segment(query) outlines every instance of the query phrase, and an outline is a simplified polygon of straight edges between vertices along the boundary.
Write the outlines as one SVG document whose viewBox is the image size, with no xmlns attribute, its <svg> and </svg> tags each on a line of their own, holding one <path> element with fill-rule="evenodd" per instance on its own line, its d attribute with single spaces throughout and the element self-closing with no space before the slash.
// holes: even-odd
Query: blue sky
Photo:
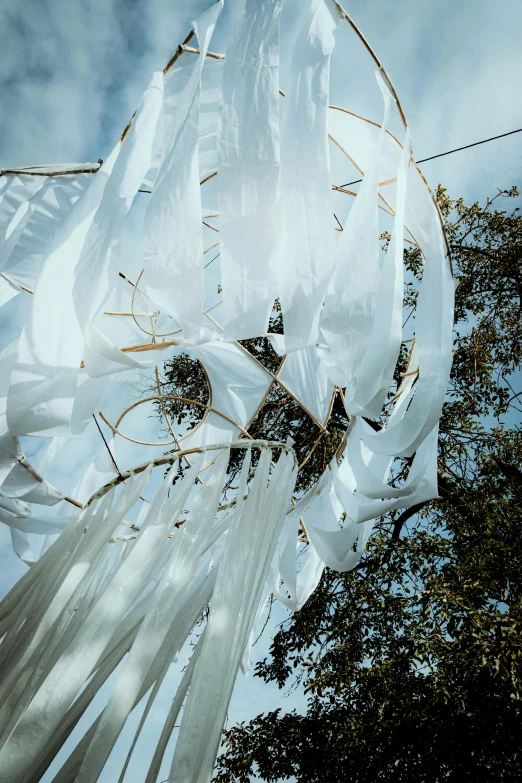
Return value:
<svg viewBox="0 0 522 783">
<path fill-rule="evenodd" d="M 128 121 L 154 69 L 162 68 L 190 29 L 190 20 L 209 4 L 206 0 L 27 0 L 2 0 L 0 7 L 0 104 L 3 112 L 0 127 L 0 167 L 94 160 L 105 156 Z M 520 96 L 522 5 L 519 0 L 459 0 L 373 0 L 352 0 L 344 5 L 379 55 L 395 85 L 411 127 L 415 157 L 421 158 L 522 127 L 522 108 Z M 441 181 L 453 196 L 480 201 L 500 188 L 522 183 L 522 134 L 424 164 L 423 170 L 432 186 Z M 335 54 L 332 87 L 336 102 L 379 121 L 381 109 L 365 91 L 374 71 L 368 57 L 348 29 L 342 30 Z M 275 687 L 239 677 L 229 715 L 229 724 L 275 708 L 305 707 L 300 692 L 286 698 Z M 25 569 L 12 554 L 6 528 L 0 529 L 1 587 L 5 590 Z M 220 50 L 242 5 L 240 0 L 227 0 L 211 49 Z M 266 655 L 271 634 L 285 613 L 279 607 L 255 651 L 257 660 Z M 114 781 L 114 770 L 121 753 L 119 744 L 100 780 Z M 141 768 L 136 766 L 130 779 L 139 781 Z M 291 31 L 283 29 L 283 44 Z"/>
</svg>

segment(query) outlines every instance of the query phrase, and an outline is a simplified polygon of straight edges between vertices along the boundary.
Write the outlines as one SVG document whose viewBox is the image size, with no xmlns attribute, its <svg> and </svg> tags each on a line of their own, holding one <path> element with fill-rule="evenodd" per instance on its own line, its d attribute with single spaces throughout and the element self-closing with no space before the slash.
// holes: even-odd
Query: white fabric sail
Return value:
<svg viewBox="0 0 522 783">
<path fill-rule="evenodd" d="M 57 228 L 43 262 L 43 267 L 33 297 L 29 319 L 23 330 L 18 347 L 17 359 L 13 369 L 7 405 L 7 420 L 10 431 L 19 435 L 44 431 L 50 434 L 60 434 L 71 418 L 82 353 L 83 340 L 71 296 L 75 269 L 88 231 L 102 198 L 108 175 L 120 148 L 116 148 L 61 226 Z M 62 296 L 56 298 L 58 290 Z"/>
<path fill-rule="evenodd" d="M 190 345 L 199 339 L 203 324 L 203 251 L 201 231 L 201 202 L 198 159 L 198 135 L 200 84 L 205 57 L 223 2 L 217 2 L 193 24 L 203 53 L 196 59 L 185 88 L 181 94 L 168 130 L 168 142 L 163 153 L 163 159 L 155 181 L 145 219 L 144 234 L 144 262 L 146 266 L 144 285 L 154 302 L 173 317 L 182 328 L 185 343 Z"/>
<path fill-rule="evenodd" d="M 120 783 L 129 775 L 138 743 L 169 680 L 169 670 L 201 622 L 202 632 L 151 751 L 146 783 L 156 781 L 176 725 L 181 721 L 169 777 L 170 783 L 209 783 L 237 671 L 248 672 L 254 632 L 271 594 L 292 611 L 302 609 L 327 567 L 344 573 L 359 563 L 378 517 L 437 497 L 437 425 L 450 373 L 454 283 L 440 213 L 424 179 L 412 159 L 410 134 L 395 92 L 379 63 L 376 93 L 385 115 L 380 125 L 339 106 L 329 107 L 329 67 L 344 11 L 324 1 L 247 0 L 224 53 L 210 51 L 211 40 L 224 40 L 220 0 L 201 14 L 164 72 L 155 73 L 131 122 L 105 162 L 35 167 L 0 171 L 0 307 L 8 328 L 0 334 L 0 521 L 9 527 L 15 552 L 30 568 L 0 604 L 0 767 L 10 783 L 40 780 L 78 727 L 78 738 L 53 780 L 57 783 L 96 783 L 131 714 L 145 696 L 146 703 L 121 769 Z M 300 407 L 297 416 L 310 427 L 310 445 L 300 468 L 324 445 L 326 469 L 307 492 L 294 490 L 299 469 L 292 444 L 254 440 L 267 401 Z M 208 389 L 193 400 L 164 393 L 163 362 L 181 358 L 197 363 Z M 417 249 L 424 262 L 415 317 L 403 328 L 404 239 Z M 280 17 L 293 25 L 286 84 L 280 84 Z M 167 407 L 172 400 L 201 410 L 201 420 L 191 429 Z M 363 176 L 357 193 L 339 185 L 345 172 Z M 395 458 L 410 458 L 408 475 L 398 481 Z M 335 436 L 342 404 L 350 420 L 347 431 Z M 412 344 L 405 373 L 397 365 L 405 344 Z M 108 694 L 104 707 L 92 711 L 101 688 Z M 147 397 L 135 398 L 133 389 L 145 380 Z M 384 229 L 390 239 L 385 253 L 379 243 Z M 405 128 L 396 137 L 390 130 L 398 120 Z M 244 463 L 230 459 L 241 448 Z"/>
<path fill-rule="evenodd" d="M 330 56 L 334 45 L 333 33 L 338 19 L 334 18 L 322 0 L 307 0 L 299 6 L 298 33 L 295 39 L 291 70 L 291 78 L 284 104 L 281 146 L 282 161 L 281 172 L 283 236 L 278 264 L 278 291 L 283 312 L 285 335 L 285 352 L 298 350 L 316 342 L 321 308 L 334 264 L 334 249 L 333 216 L 327 130 Z"/>
<path fill-rule="evenodd" d="M 52 239 L 34 295 L 29 321 L 22 333 L 18 347 L 18 357 L 13 369 L 7 410 L 9 428 L 14 434 L 41 433 L 58 434 L 65 431 L 71 421 L 83 350 L 83 326 L 98 313 L 107 296 L 109 283 L 107 277 L 111 254 L 118 245 L 121 221 L 151 163 L 153 139 L 162 99 L 160 75 L 155 75 L 144 97 L 119 159 L 119 144 L 101 168 L 87 190 Z"/>
<path fill-rule="evenodd" d="M 223 73 L 217 135 L 221 270 L 223 283 L 225 336 L 227 340 L 245 339 L 265 333 L 276 295 L 275 266 L 280 241 L 281 221 L 279 105 L 279 23 L 282 5 L 281 0 L 267 0 L 263 3 L 247 0 L 245 9 L 231 39 Z"/>
<path fill-rule="evenodd" d="M 377 143 L 369 169 L 365 174 L 362 185 L 337 244 L 335 269 L 321 319 L 321 330 L 332 353 L 334 361 L 343 371 L 346 377 L 345 385 L 353 383 L 365 352 L 369 344 L 375 319 L 379 273 L 378 186 L 382 152 L 387 126 L 390 118 L 392 97 L 383 79 L 377 71 L 377 77 L 384 101 L 384 116 Z M 401 229 L 399 242 L 402 242 L 402 222 Z"/>
</svg>

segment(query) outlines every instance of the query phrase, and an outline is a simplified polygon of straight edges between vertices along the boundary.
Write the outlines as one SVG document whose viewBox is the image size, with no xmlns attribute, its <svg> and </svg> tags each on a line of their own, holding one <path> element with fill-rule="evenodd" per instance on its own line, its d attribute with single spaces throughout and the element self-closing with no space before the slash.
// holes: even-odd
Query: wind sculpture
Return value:
<svg viewBox="0 0 522 783">
<path fill-rule="evenodd" d="M 211 609 L 157 740 L 146 781 L 156 781 L 169 740 L 186 698 L 168 781 L 208 783 L 239 666 L 247 669 L 253 629 L 271 592 L 293 610 L 303 607 L 326 566 L 345 572 L 358 562 L 379 516 L 437 496 L 437 426 L 450 372 L 453 280 L 443 229 L 435 201 L 412 156 L 408 127 L 389 77 L 348 16 L 334 0 L 304 0 L 291 8 L 295 33 L 288 79 L 279 85 L 279 31 L 282 0 L 248 0 L 224 55 L 208 50 L 223 0 L 202 13 L 163 73 L 155 73 L 128 127 L 104 163 L 3 170 L 0 181 L 0 253 L 3 308 L 17 295 L 23 317 L 9 332 L 16 337 L 1 353 L 0 519 L 11 528 L 14 550 L 31 567 L 1 603 L 0 770 L 11 783 L 40 780 L 112 673 L 108 700 L 53 778 L 56 783 L 97 781 L 132 708 L 149 692 L 145 710 L 121 773 L 121 782 L 139 735 L 171 665 L 209 604 Z M 132 402 L 116 420 L 103 413 L 108 439 L 97 454 L 82 453 L 76 486 L 68 494 L 43 477 L 56 454 L 96 432 L 92 415 L 113 402 L 141 371 L 158 381 L 154 404 L 165 406 L 157 367 L 182 351 L 202 363 L 211 393 L 200 425 L 185 433 L 166 416 L 171 453 L 156 457 L 165 440 L 147 443 L 123 430 L 143 401 Z M 317 484 L 300 496 L 293 496 L 298 467 L 292 444 L 251 440 L 248 428 L 269 392 L 279 383 L 325 433 L 335 396 L 340 395 L 350 420 L 343 442 Z M 375 60 L 385 116 L 380 125 L 329 103 L 329 67 L 337 27 L 348 22 Z M 419 250 L 423 265 L 415 322 L 403 327 L 404 241 Z M 136 274 L 127 268 L 123 229 L 134 198 L 147 200 L 142 226 L 134 227 L 139 250 Z M 268 371 L 239 341 L 267 335 L 282 360 L 277 372 Z M 245 453 L 238 483 L 230 499 L 222 495 L 231 451 Z M 284 334 L 266 334 L 276 298 L 283 314 Z M 403 484 L 390 480 L 395 458 L 412 458 Z M 393 379 L 402 344 L 410 349 L 408 368 L 397 385 Z M 118 443 L 128 443 L 138 461 L 121 471 Z M 363 177 L 357 193 L 335 183 L 346 173 Z M 219 307 L 209 307 L 217 279 L 223 287 Z M 404 129 L 401 141 L 388 128 L 397 115 Z M 207 252 L 219 245 L 220 262 L 209 265 Z M 388 226 L 389 244 L 383 253 L 380 236 Z M 37 468 L 23 453 L 37 454 Z M 39 535 L 41 554 L 32 551 Z M 386 411 L 384 426 L 374 423 Z"/>
</svg>

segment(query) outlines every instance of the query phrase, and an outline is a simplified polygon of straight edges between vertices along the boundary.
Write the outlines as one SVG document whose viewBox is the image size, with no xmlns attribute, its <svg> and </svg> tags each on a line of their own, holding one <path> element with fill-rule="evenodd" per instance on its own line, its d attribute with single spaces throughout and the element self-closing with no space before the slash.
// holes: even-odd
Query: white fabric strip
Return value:
<svg viewBox="0 0 522 783">
<path fill-rule="evenodd" d="M 303 0 L 298 7 L 296 23 L 299 27 L 295 40 L 289 82 L 283 102 L 283 127 L 281 143 L 283 237 L 277 265 L 278 277 L 278 293 L 283 311 L 285 339 L 285 353 L 303 348 L 317 342 L 319 316 L 334 264 L 334 225 L 327 131 L 330 56 L 334 45 L 333 32 L 338 20 L 333 18 L 323 0 Z"/>
<path fill-rule="evenodd" d="M 143 279 L 143 287 L 162 311 L 171 315 L 183 329 L 183 343 L 189 345 L 206 338 L 203 329 L 203 256 L 198 155 L 198 134 L 200 81 L 208 47 L 223 4 L 220 0 L 203 13 L 193 24 L 200 46 L 200 52 L 183 92 L 179 95 L 175 113 L 168 131 L 168 140 L 147 209 L 144 226 L 143 247 L 145 273 Z"/>
<path fill-rule="evenodd" d="M 6 273 L 29 288 L 34 289 L 41 267 L 42 258 L 48 244 L 58 227 L 62 223 L 78 199 L 90 184 L 93 174 L 80 174 L 60 177 L 31 177 L 41 185 L 35 194 L 30 197 L 26 204 L 27 210 L 25 218 L 18 221 L 15 229 L 8 228 L 9 237 L 0 250 L 0 268 L 4 268 Z M 19 214 L 15 214 L 12 223 L 17 221 Z"/>
<path fill-rule="evenodd" d="M 375 318 L 379 273 L 378 184 L 385 133 L 390 116 L 392 96 L 380 74 L 376 72 L 377 78 L 384 100 L 384 118 L 370 167 L 365 174 L 360 190 L 352 206 L 336 247 L 335 268 L 321 318 L 321 330 L 331 351 L 333 360 L 345 373 L 347 383 L 354 382 L 360 365 L 371 338 Z"/>
<path fill-rule="evenodd" d="M 123 221 L 150 165 L 154 156 L 158 125 L 163 103 L 163 72 L 155 72 L 149 85 L 137 109 L 129 130 L 121 145 L 121 149 L 106 186 L 101 203 L 89 232 L 76 269 L 72 294 L 79 323 L 82 329 L 98 315 L 116 283 L 118 270 L 121 233 Z"/>
<path fill-rule="evenodd" d="M 1 175 L 0 180 L 0 272 L 4 267 L 12 250 L 10 246 L 10 238 L 14 231 L 16 239 L 29 218 L 28 209 L 28 202 L 39 190 L 45 186 L 46 177 L 32 177 L 28 175 Z M 16 233 L 16 227 L 21 221 L 20 231 Z"/>
<path fill-rule="evenodd" d="M 448 384 L 452 361 L 452 333 L 455 284 L 447 257 L 444 236 L 437 208 L 418 171 L 414 166 L 410 166 L 408 174 L 408 196 L 407 221 L 421 245 L 425 258 L 425 263 L 416 312 L 416 349 L 418 353 L 419 377 L 414 387 L 412 401 L 403 418 L 398 418 L 385 429 L 376 433 L 363 421 L 363 442 L 375 453 L 405 457 L 412 456 L 424 439 L 436 426 L 440 416 Z"/>
<path fill-rule="evenodd" d="M 170 627 L 169 620 L 175 613 L 197 573 L 196 568 L 206 539 L 210 534 L 224 484 L 229 455 L 228 451 L 219 457 L 198 493 L 186 522 L 177 534 L 171 557 L 156 587 L 150 607 L 141 626 L 128 658 L 115 686 L 77 777 L 77 783 L 95 783 L 122 729 L 128 715 L 134 705 L 142 683 L 164 644 Z M 195 623 L 198 617 L 193 617 L 190 622 Z"/>
<path fill-rule="evenodd" d="M 279 245 L 281 232 L 279 118 L 279 28 L 282 0 L 247 0 L 244 12 L 234 32 L 227 51 L 222 81 L 222 96 L 219 110 L 217 143 L 218 159 L 218 184 L 221 267 L 223 290 L 225 340 L 238 340 L 265 334 L 276 294 L 275 277 L 276 252 Z"/>
<path fill-rule="evenodd" d="M 391 386 L 395 368 L 401 345 L 403 312 L 404 266 L 404 229 L 407 171 L 411 153 L 410 146 L 410 134 L 407 130 L 397 178 L 397 189 L 396 212 L 392 236 L 383 262 L 378 274 L 378 286 L 375 307 L 375 316 L 370 341 L 352 381 L 345 391 L 345 407 L 348 414 L 377 418 L 381 413 L 388 392 Z"/>
<path fill-rule="evenodd" d="M 75 267 L 78 261 L 88 232 L 101 201 L 107 181 L 119 149 L 119 143 L 96 175 L 88 188 L 56 232 L 45 254 L 41 273 L 31 303 L 32 307 L 18 344 L 17 359 L 13 369 L 7 405 L 7 422 L 11 433 L 19 435 L 31 433 L 60 434 L 68 432 L 82 355 L 83 339 L 74 308 L 72 294 Z"/>
<path fill-rule="evenodd" d="M 17 361 L 13 370 L 7 413 L 9 427 L 14 434 L 60 434 L 67 431 L 70 424 L 83 349 L 83 327 L 98 314 L 116 280 L 115 262 L 117 258 L 122 221 L 151 162 L 157 122 L 162 103 L 162 73 L 155 74 L 142 100 L 125 141 L 117 146 L 92 180 L 90 186 L 53 237 L 33 298 L 31 314 L 20 338 Z"/>
<path fill-rule="evenodd" d="M 227 540 L 227 545 L 220 565 L 201 653 L 196 665 L 176 747 L 169 780 L 173 783 L 194 783 L 210 781 L 221 732 L 238 669 L 259 604 L 262 599 L 265 581 L 295 480 L 293 456 L 282 452 L 267 489 L 267 483 L 271 453 L 269 449 L 263 449 L 247 501 L 242 502 L 250 458 L 248 451 L 243 466 L 238 491 L 235 516 Z M 259 525 L 259 511 L 263 508 L 263 525 Z"/>
</svg>

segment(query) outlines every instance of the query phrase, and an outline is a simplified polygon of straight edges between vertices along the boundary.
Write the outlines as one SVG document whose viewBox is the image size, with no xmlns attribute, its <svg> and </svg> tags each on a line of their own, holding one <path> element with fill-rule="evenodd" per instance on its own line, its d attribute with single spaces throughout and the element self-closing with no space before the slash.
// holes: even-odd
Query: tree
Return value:
<svg viewBox="0 0 522 783">
<path fill-rule="evenodd" d="M 251 438 L 285 442 L 288 437 L 293 437 L 295 450 L 299 464 L 305 464 L 297 476 L 296 493 L 304 492 L 315 483 L 324 471 L 340 445 L 349 422 L 339 394 L 334 399 L 327 431 L 322 432 L 303 408 L 279 384 L 274 383 L 258 413 L 247 428 Z M 205 373 L 199 362 L 193 360 L 185 353 L 165 364 L 162 378 L 158 380 L 165 400 L 157 403 L 158 417 L 164 418 L 163 404 L 170 420 L 191 429 L 203 418 L 202 406 L 210 399 Z M 240 345 L 274 374 L 282 360 L 273 349 L 269 340 L 263 337 L 241 341 Z M 238 450 L 231 453 L 225 492 L 235 481 L 241 467 L 243 455 Z M 275 334 L 282 333 L 283 324 L 280 309 L 276 303 L 269 326 L 269 332 Z M 253 450 L 251 473 L 255 472 L 260 453 Z M 144 390 L 145 396 L 156 393 L 156 388 L 149 387 Z M 397 370 L 397 380 L 401 380 Z M 402 359 L 404 364 L 406 353 Z"/>
<path fill-rule="evenodd" d="M 218 781 L 249 781 L 255 769 L 268 782 L 294 776 L 300 781 L 412 781 L 520 779 L 522 610 L 521 474 L 522 434 L 516 422 L 521 394 L 514 391 L 522 354 L 522 216 L 498 209 L 500 201 L 518 196 L 516 188 L 500 192 L 483 206 L 452 201 L 441 187 L 436 195 L 446 223 L 457 287 L 453 373 L 440 425 L 438 500 L 381 518 L 359 567 L 346 575 L 326 571 L 316 592 L 301 611 L 289 618 L 273 642 L 270 659 L 258 666 L 256 674 L 281 686 L 303 684 L 309 697 L 307 715 L 271 713 L 229 730 L 225 736 L 225 752 L 218 762 Z M 319 436 L 312 421 L 281 388 L 274 389 L 248 430 L 253 437 L 283 440 L 292 435 L 301 463 Z M 204 404 L 209 396 L 202 367 L 182 355 L 163 368 L 162 391 L 174 397 L 164 401 L 171 419 L 194 426 L 203 410 L 186 402 L 188 398 Z M 348 423 L 339 395 L 326 432 L 299 474 L 298 493 L 314 483 L 336 451 Z M 421 278 L 422 260 L 414 248 L 404 252 L 409 275 L 404 298 L 408 314 L 415 311 L 417 282 Z M 244 341 L 243 346 L 273 372 L 280 361 L 265 338 Z M 396 387 L 407 363 L 406 346 L 396 369 Z M 281 315 L 275 308 L 270 331 L 282 331 Z M 396 477 L 409 468 L 411 460 L 396 461 Z M 240 463 L 230 462 L 229 485 L 234 481 Z"/>
<path fill-rule="evenodd" d="M 457 279 L 454 364 L 440 427 L 438 500 L 381 518 L 360 565 L 347 575 L 326 571 L 320 585 L 303 609 L 289 618 L 274 639 L 270 658 L 258 665 L 256 675 L 284 686 L 302 683 L 308 696 L 307 715 L 270 713 L 227 730 L 215 778 L 223 783 L 250 781 L 255 773 L 268 782 L 293 777 L 302 782 L 457 781 L 519 780 L 522 776 L 522 477 L 522 432 L 517 423 L 522 392 L 515 392 L 522 354 L 522 216 L 498 208 L 502 200 L 518 196 L 516 188 L 498 193 L 483 206 L 450 199 L 440 186 L 437 195 L 445 222 Z M 413 279 L 419 276 L 420 259 L 412 249 L 404 255 Z M 414 286 L 406 292 L 406 303 L 415 308 Z M 341 409 L 335 413 L 339 429 L 345 426 Z M 315 479 L 311 472 L 300 479 L 302 487 Z M 293 427 L 284 416 L 279 426 Z"/>
</svg>

